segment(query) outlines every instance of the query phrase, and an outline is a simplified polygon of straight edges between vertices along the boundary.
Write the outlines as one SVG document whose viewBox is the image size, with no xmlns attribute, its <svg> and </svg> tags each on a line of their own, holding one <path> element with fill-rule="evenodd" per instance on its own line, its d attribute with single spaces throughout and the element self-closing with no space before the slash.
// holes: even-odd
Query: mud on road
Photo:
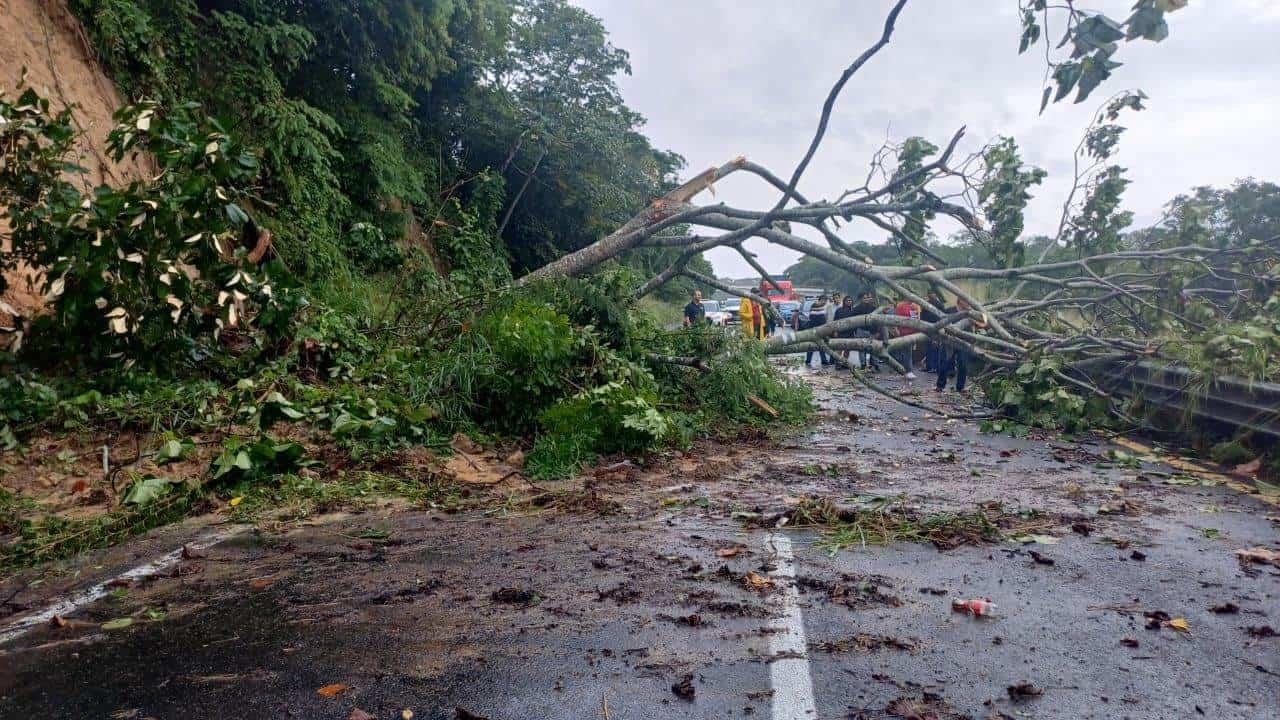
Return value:
<svg viewBox="0 0 1280 720">
<path fill-rule="evenodd" d="M 647 467 L 616 467 L 545 508 L 517 506 L 454 515 L 389 506 L 355 515 L 330 515 L 278 535 L 237 528 L 220 544 L 179 553 L 152 577 L 102 586 L 102 597 L 0 644 L 0 716 L 43 718 L 609 718 L 1276 718 L 1280 711 L 1280 566 L 1236 556 L 1236 549 L 1280 547 L 1280 509 L 1235 487 L 1175 472 L 1154 461 L 1110 461 L 1109 446 L 1054 437 L 1015 439 L 981 434 L 972 423 L 944 420 L 856 391 L 832 373 L 811 376 L 824 410 L 812 427 L 777 446 L 748 440 L 660 458 Z M 56 599 L 172 551 L 211 529 L 188 523 L 86 560 L 80 570 L 19 594 L 29 616 Z M 890 509 L 894 532 L 909 534 L 941 518 L 979 517 L 995 531 L 929 535 L 935 543 L 900 541 L 879 547 L 858 513 Z M 847 511 L 837 527 L 806 524 L 814 498 Z M 996 612 L 981 617 L 953 611 L 953 601 L 989 598 Z"/>
</svg>

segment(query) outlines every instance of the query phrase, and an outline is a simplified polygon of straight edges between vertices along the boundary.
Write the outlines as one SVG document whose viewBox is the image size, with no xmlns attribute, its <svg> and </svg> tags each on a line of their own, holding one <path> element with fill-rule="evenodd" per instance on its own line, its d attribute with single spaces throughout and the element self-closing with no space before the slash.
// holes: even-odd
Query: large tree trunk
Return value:
<svg viewBox="0 0 1280 720">
<path fill-rule="evenodd" d="M 716 168 L 711 168 L 654 201 L 613 233 L 587 247 L 564 256 L 527 274 L 515 282 L 517 286 L 556 276 L 578 276 L 606 261 L 638 246 L 654 233 L 680 217 L 680 211 L 688 209 L 687 202 L 720 179 L 740 168 L 745 161 L 743 157 Z"/>
</svg>

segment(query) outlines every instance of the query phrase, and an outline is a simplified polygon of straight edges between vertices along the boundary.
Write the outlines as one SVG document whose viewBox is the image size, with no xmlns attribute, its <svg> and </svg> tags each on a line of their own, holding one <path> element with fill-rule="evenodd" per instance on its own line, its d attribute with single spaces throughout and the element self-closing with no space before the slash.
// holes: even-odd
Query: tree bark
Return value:
<svg viewBox="0 0 1280 720">
<path fill-rule="evenodd" d="M 501 237 L 512 216 L 515 209 L 530 184 L 540 165 L 548 151 L 544 148 L 534 164 L 531 170 L 525 175 L 525 179 L 505 212 L 503 217 L 496 232 L 497 236 Z"/>
</svg>

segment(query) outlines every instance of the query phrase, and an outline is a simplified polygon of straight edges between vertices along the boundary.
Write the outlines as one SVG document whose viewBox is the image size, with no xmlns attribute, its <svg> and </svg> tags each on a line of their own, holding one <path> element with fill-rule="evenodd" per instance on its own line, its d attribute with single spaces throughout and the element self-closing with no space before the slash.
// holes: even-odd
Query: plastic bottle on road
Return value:
<svg viewBox="0 0 1280 720">
<path fill-rule="evenodd" d="M 976 616 L 991 616 L 995 614 L 996 606 L 989 598 L 972 598 L 970 599 L 955 599 L 952 603 L 952 608 L 954 612 L 959 612 Z"/>
</svg>

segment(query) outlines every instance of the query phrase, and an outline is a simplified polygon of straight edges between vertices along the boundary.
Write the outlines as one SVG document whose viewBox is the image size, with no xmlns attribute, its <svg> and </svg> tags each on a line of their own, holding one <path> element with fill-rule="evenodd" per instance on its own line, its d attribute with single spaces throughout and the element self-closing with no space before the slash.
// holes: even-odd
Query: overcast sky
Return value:
<svg viewBox="0 0 1280 720">
<path fill-rule="evenodd" d="M 964 149 L 971 151 L 997 135 L 1013 135 L 1024 150 L 1024 159 L 1050 171 L 1028 214 L 1028 232 L 1053 232 L 1069 178 L 1071 153 L 1098 104 L 1113 92 L 1133 87 L 1149 93 L 1148 110 L 1129 117 L 1117 162 L 1130 169 L 1126 204 L 1141 224 L 1155 220 L 1167 199 L 1198 184 L 1224 185 L 1239 177 L 1280 178 L 1280 0 L 1191 0 L 1190 7 L 1169 16 L 1172 36 L 1159 45 L 1139 41 L 1121 47 L 1118 59 L 1125 64 L 1085 105 L 1058 104 L 1038 115 L 1044 68 L 1041 57 L 1016 54 L 1020 31 L 1015 0 L 909 0 L 891 44 L 858 73 L 842 94 L 825 142 L 800 187 L 812 198 L 834 198 L 844 189 L 862 184 L 870 154 L 886 140 L 921 135 L 941 146 L 961 124 L 969 126 Z M 647 132 L 656 146 L 681 153 L 688 161 L 687 176 L 742 154 L 788 177 L 812 136 L 822 101 L 841 70 L 878 36 L 891 0 L 573 0 L 602 19 L 615 45 L 630 52 L 634 75 L 619 79 L 626 102 L 648 118 Z M 719 183 L 717 199 L 736 206 L 762 209 L 776 201 L 776 193 L 741 175 Z M 753 239 L 748 245 L 772 272 L 794 263 L 796 254 Z M 708 254 L 720 276 L 747 277 L 752 269 L 730 250 L 718 249 Z M 1090 6 L 1123 20 L 1133 0 L 1096 0 Z M 843 232 L 848 239 L 882 240 L 882 233 L 851 228 Z"/>
</svg>

